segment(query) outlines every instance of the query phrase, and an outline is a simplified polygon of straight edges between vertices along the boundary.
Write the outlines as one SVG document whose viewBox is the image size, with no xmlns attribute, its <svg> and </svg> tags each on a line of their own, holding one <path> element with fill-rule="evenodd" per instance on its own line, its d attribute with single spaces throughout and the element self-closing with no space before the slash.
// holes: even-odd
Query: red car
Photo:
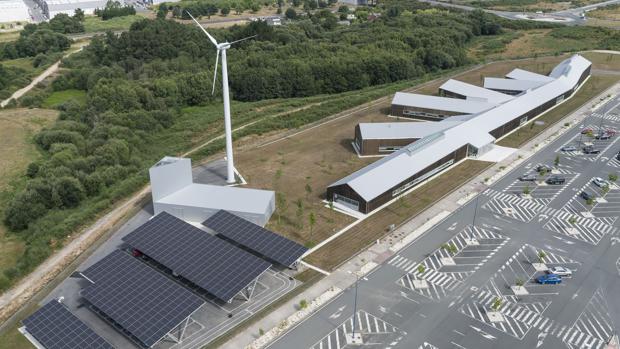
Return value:
<svg viewBox="0 0 620 349">
<path fill-rule="evenodd" d="M 616 135 L 617 131 L 616 130 L 612 128 L 609 128 L 604 130 L 604 133 L 606 133 L 612 136 Z"/>
</svg>

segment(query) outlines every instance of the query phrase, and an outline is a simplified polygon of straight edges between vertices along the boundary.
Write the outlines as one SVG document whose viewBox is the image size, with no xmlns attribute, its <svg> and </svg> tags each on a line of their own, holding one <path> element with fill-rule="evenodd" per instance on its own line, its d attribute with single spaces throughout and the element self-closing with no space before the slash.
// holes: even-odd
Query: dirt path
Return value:
<svg viewBox="0 0 620 349">
<path fill-rule="evenodd" d="M 38 84 L 59 70 L 61 59 L 48 68 L 43 72 L 39 75 L 33 79 L 31 83 L 25 87 L 16 91 L 8 98 L 0 103 L 0 107 L 4 108 L 10 101 L 12 99 L 18 99 L 28 92 Z M 79 49 L 69 52 L 61 58 L 65 58 L 72 54 L 81 50 L 85 46 L 81 46 Z"/>
</svg>

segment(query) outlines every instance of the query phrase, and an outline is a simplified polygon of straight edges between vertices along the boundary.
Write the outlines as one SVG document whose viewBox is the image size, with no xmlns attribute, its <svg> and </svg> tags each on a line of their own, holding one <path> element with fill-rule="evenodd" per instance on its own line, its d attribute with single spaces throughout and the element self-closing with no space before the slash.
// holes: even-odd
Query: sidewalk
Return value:
<svg viewBox="0 0 620 349">
<path fill-rule="evenodd" d="M 366 274 L 431 229 L 435 225 L 452 213 L 458 210 L 478 194 L 507 174 L 558 137 L 580 123 L 585 116 L 589 114 L 593 107 L 602 105 L 600 99 L 610 94 L 615 95 L 620 93 L 620 83 L 617 84 L 593 98 L 581 107 L 540 134 L 505 159 L 495 164 L 415 217 L 398 227 L 388 236 L 382 239 L 365 251 L 361 252 L 329 275 L 252 325 L 220 347 L 226 349 L 248 348 L 255 349 L 264 347 L 273 338 L 262 338 L 258 340 L 260 329 L 267 331 L 264 337 L 268 337 L 272 334 L 271 329 L 278 329 L 277 333 L 285 333 L 291 325 L 285 320 L 294 315 L 298 311 L 297 306 L 302 299 L 309 302 L 334 289 L 343 290 L 354 284 L 356 278 L 353 273 L 359 274 Z M 320 299 L 323 305 L 336 295 L 330 293 L 330 297 L 326 299 Z M 315 309 L 319 309 L 322 304 L 317 304 Z M 570 126 L 563 126 L 570 122 Z"/>
</svg>

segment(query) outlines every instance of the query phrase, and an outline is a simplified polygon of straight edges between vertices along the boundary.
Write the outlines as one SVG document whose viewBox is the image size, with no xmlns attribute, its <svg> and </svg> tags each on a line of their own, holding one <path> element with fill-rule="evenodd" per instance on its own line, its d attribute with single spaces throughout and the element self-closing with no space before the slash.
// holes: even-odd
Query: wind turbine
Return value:
<svg viewBox="0 0 620 349">
<path fill-rule="evenodd" d="M 206 35 L 217 49 L 216 57 L 216 61 L 213 80 L 212 95 L 214 94 L 219 57 L 221 54 L 222 60 L 222 91 L 224 106 L 225 135 L 226 139 L 227 174 L 227 183 L 231 184 L 236 182 L 234 171 L 231 122 L 230 107 L 229 93 L 226 50 L 233 44 L 255 37 L 255 35 L 231 42 L 218 43 L 214 37 L 208 33 L 204 27 L 187 11 L 186 11 L 191 18 Z"/>
</svg>

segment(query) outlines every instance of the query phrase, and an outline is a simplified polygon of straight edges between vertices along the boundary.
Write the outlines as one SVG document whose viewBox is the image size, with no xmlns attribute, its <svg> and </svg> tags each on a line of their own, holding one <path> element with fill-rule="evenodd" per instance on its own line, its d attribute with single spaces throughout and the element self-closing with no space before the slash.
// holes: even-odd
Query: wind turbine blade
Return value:
<svg viewBox="0 0 620 349">
<path fill-rule="evenodd" d="M 216 46 L 218 45 L 218 44 L 214 37 L 212 37 L 200 23 L 193 17 L 189 11 L 186 11 L 186 12 L 191 18 L 201 29 L 208 37 L 211 42 Z"/>
<path fill-rule="evenodd" d="M 214 95 L 215 86 L 217 74 L 218 62 L 219 62 L 220 50 L 218 50 L 216 56 L 216 62 L 214 72 L 213 82 L 212 87 L 212 95 Z"/>
<path fill-rule="evenodd" d="M 257 37 L 257 35 L 253 35 L 239 40 L 234 41 L 230 43 L 231 45 L 236 43 L 250 39 Z"/>
</svg>

